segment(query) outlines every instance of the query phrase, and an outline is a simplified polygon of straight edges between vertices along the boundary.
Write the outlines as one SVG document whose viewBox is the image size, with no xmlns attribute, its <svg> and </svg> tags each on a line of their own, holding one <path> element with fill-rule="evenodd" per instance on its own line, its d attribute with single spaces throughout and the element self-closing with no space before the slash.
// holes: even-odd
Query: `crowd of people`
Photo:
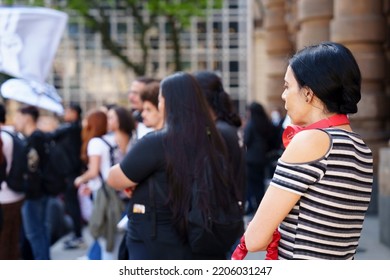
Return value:
<svg viewBox="0 0 390 280">
<path fill-rule="evenodd" d="M 178 72 L 159 80 L 147 77 L 140 77 L 132 82 L 128 96 L 130 109 L 125 106 L 113 104 L 89 110 L 84 116 L 79 105 L 70 103 L 66 108 L 62 123 L 52 132 L 43 131 L 39 126 L 39 110 L 32 106 L 21 106 L 13 121 L 13 127 L 6 126 L 5 107 L 0 104 L 1 142 L 0 165 L 4 160 L 9 171 L 12 159 L 12 137 L 2 130 L 11 130 L 22 135 L 28 150 L 28 163 L 27 190 L 22 193 L 15 192 L 3 180 L 0 192 L 0 259 L 50 259 L 50 247 L 53 243 L 53 227 L 48 216 L 52 196 L 45 191 L 45 185 L 40 178 L 45 160 L 44 144 L 49 138 L 65 148 L 73 167 L 67 176 L 67 189 L 55 198 L 64 204 L 63 215 L 70 218 L 70 239 L 64 241 L 64 251 L 86 246 L 82 229 L 87 226 L 94 240 L 89 252 L 98 247 L 99 257 L 88 255 L 88 259 L 230 259 L 237 245 L 249 251 L 267 250 L 276 230 L 279 234 L 278 257 L 282 259 L 349 259 L 354 257 L 371 194 L 372 176 L 372 154 L 359 135 L 353 132 L 348 121 L 332 122 L 334 116 L 356 113 L 360 95 L 360 71 L 350 51 L 340 44 L 322 43 L 302 50 L 291 58 L 285 76 L 285 89 L 281 94 L 287 114 L 280 114 L 280 110 L 271 111 L 258 102 L 248 103 L 246 116 L 239 117 L 219 75 L 211 71 L 201 71 L 193 73 Z M 242 219 L 247 215 L 254 216 L 248 227 L 235 231 L 229 244 L 218 251 L 195 250 L 190 233 L 193 229 L 193 210 L 203 219 L 206 232 L 215 230 L 212 220 L 216 208 L 220 216 L 229 217 L 232 208 L 227 197 L 232 197 Z M 283 134 L 285 119 L 304 130 L 294 137 Z M 124 232 L 118 229 L 119 221 L 125 221 Z M 227 228 L 224 235 L 231 233 Z"/>
</svg>

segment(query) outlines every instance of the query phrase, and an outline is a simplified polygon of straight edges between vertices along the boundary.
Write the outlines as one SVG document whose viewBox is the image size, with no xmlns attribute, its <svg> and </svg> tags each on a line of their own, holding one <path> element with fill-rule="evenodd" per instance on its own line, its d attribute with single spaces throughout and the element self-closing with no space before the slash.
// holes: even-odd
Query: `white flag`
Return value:
<svg viewBox="0 0 390 280">
<path fill-rule="evenodd" d="M 52 66 L 53 60 L 65 28 L 68 18 L 67 14 L 63 12 L 47 8 L 37 7 L 0 7 L 0 72 L 2 72 L 18 78 L 44 83 Z"/>
</svg>

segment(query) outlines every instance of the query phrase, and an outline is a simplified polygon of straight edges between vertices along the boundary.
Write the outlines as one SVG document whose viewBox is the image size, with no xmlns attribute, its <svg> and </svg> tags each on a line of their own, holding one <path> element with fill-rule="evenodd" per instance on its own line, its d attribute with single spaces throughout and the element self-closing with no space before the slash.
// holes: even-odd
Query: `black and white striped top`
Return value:
<svg viewBox="0 0 390 280">
<path fill-rule="evenodd" d="M 364 218 L 370 201 L 373 179 L 373 164 L 372 153 L 358 134 L 335 128 L 322 129 L 330 135 L 331 141 L 329 150 L 323 158 L 313 162 L 298 164 L 290 164 L 279 160 L 271 185 L 299 194 L 301 197 L 297 203 L 279 227 L 281 238 L 279 245 L 279 259 L 353 259 L 357 248 L 363 225 Z"/>
</svg>

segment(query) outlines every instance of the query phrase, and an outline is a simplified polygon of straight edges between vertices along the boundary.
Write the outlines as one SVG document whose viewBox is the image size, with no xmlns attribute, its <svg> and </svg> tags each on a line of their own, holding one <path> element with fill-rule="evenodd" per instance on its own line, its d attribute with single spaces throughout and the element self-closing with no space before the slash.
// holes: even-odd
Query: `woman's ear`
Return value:
<svg viewBox="0 0 390 280">
<path fill-rule="evenodd" d="M 314 96 L 314 93 L 313 92 L 309 87 L 305 86 L 304 89 L 305 102 L 308 103 L 310 103 L 312 100 Z"/>
</svg>

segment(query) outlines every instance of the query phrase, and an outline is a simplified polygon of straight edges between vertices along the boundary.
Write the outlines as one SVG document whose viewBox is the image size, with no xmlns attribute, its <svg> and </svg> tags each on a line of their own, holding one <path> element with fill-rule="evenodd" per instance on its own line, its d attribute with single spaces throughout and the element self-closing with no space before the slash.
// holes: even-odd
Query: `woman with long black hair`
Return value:
<svg viewBox="0 0 390 280">
<path fill-rule="evenodd" d="M 218 130 L 225 141 L 232 170 L 237 195 L 241 201 L 245 201 L 246 184 L 245 151 L 243 145 L 243 140 L 241 136 L 241 132 L 242 122 L 240 117 L 236 112 L 234 108 L 233 103 L 229 95 L 225 90 L 221 79 L 215 72 L 209 71 L 199 71 L 194 73 L 194 77 L 198 82 L 205 96 L 210 109 L 211 115 L 215 122 L 217 130 Z"/>
<path fill-rule="evenodd" d="M 118 190 L 127 190 L 131 196 L 130 205 L 128 214 L 129 218 L 127 241 L 130 259 L 221 259 L 226 258 L 226 252 L 220 252 L 216 255 L 194 254 L 189 246 L 187 237 L 189 208 L 191 207 L 192 189 L 195 182 L 199 189 L 199 202 L 197 206 L 205 216 L 211 211 L 211 198 L 215 197 L 218 205 L 225 207 L 227 203 L 226 198 L 226 192 L 233 190 L 227 182 L 233 182 L 229 177 L 230 172 L 223 168 L 228 161 L 226 154 L 226 147 L 212 119 L 205 99 L 197 82 L 192 75 L 180 72 L 167 77 L 161 82 L 159 101 L 159 110 L 164 113 L 165 126 L 163 130 L 150 133 L 136 143 L 121 163 L 112 167 L 108 179 L 109 185 Z"/>
</svg>

